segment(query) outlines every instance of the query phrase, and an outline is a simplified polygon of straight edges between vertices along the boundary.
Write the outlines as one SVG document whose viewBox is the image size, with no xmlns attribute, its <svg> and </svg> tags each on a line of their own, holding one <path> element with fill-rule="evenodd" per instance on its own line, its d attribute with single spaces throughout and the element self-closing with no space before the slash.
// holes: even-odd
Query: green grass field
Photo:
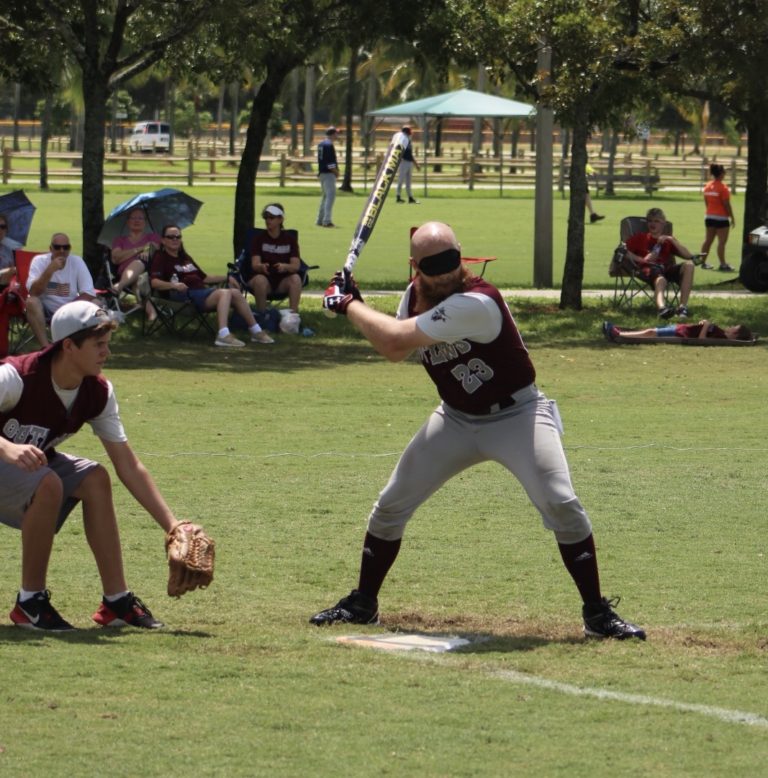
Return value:
<svg viewBox="0 0 768 778">
<path fill-rule="evenodd" d="M 355 271 L 362 287 L 402 289 L 408 277 L 409 228 L 429 220 L 441 220 L 454 225 L 466 256 L 497 256 L 497 261 L 488 267 L 488 278 L 502 288 L 531 287 L 533 275 L 533 192 L 527 191 L 506 192 L 502 199 L 494 191 L 434 190 L 419 205 L 395 204 L 393 196 L 382 211 L 374 233 Z M 664 208 L 680 240 L 692 251 L 699 251 L 703 237 L 703 205 L 698 195 L 670 193 L 650 198 L 641 194 L 595 199 L 595 207 L 607 216 L 605 221 L 586 226 L 584 286 L 592 289 L 613 286 L 606 269 L 619 239 L 619 222 L 624 215 L 643 215 L 652 204 Z M 351 236 L 366 198 L 363 193 L 339 193 L 333 217 L 339 229 L 329 230 L 314 226 L 319 199 L 319 189 L 257 189 L 257 210 L 274 199 L 286 206 L 286 225 L 299 230 L 302 253 L 308 263 L 321 265 L 311 276 L 311 285 L 320 289 L 345 259 Z M 195 225 L 184 230 L 185 248 L 210 273 L 222 272 L 232 255 L 233 187 L 196 187 L 184 190 L 204 202 Z M 28 245 L 33 249 L 47 248 L 53 231 L 69 231 L 75 253 L 82 250 L 79 197 L 76 192 L 62 189 L 42 193 L 28 188 L 28 194 L 38 207 Z M 562 278 L 569 201 L 554 194 L 554 221 L 553 282 L 558 287 Z M 109 187 L 105 199 L 105 212 L 147 187 Z M 694 281 L 697 288 L 711 287 L 733 277 L 701 270 Z M 733 267 L 738 267 L 740 233 L 737 227 L 730 239 L 728 257 Z M 743 201 L 737 194 L 734 199 L 734 211 L 740 220 Z"/>
<path fill-rule="evenodd" d="M 23 632 L 0 614 L 0 776 L 155 776 L 616 776 L 760 776 L 768 759 L 768 621 L 766 617 L 765 348 L 699 348 L 609 345 L 599 331 L 606 317 L 634 327 L 651 323 L 652 310 L 619 316 L 604 300 L 587 299 L 583 311 L 558 311 L 556 301 L 512 296 L 508 299 L 537 366 L 539 386 L 559 403 L 574 484 L 593 521 L 605 594 L 622 596 L 618 612 L 648 629 L 647 643 L 584 642 L 577 594 L 561 563 L 555 543 L 517 483 L 497 466 L 485 464 L 455 478 L 417 512 L 381 596 L 382 626 L 318 629 L 308 624 L 310 614 L 335 602 L 355 585 L 366 515 L 406 443 L 437 402 L 435 391 L 418 363 L 386 364 L 342 319 L 324 319 L 317 299 L 307 299 L 301 313 L 315 338 L 281 336 L 274 347 L 251 346 L 232 354 L 206 340 L 142 339 L 135 320 L 118 330 L 106 374 L 115 384 L 129 439 L 179 515 L 202 521 L 217 541 L 217 574 L 210 589 L 168 599 L 162 534 L 118 482 L 114 487 L 129 583 L 169 628 L 159 633 L 106 632 L 89 622 L 101 592 L 77 511 L 57 538 L 48 582 L 56 605 L 80 630 L 58 638 Z M 470 253 L 499 255 L 487 276 L 501 286 L 531 286 L 530 198 L 445 193 L 418 206 L 387 206 L 358 270 L 363 288 L 403 285 L 409 225 L 430 217 L 452 222 Z M 321 263 L 323 281 L 342 262 L 363 196 L 339 197 L 335 231 L 311 227 L 317 192 L 279 193 L 309 259 Z M 231 219 L 231 191 L 211 189 L 194 193 L 206 202 L 197 225 L 185 231 L 188 249 L 213 272 Z M 337 644 L 336 636 L 394 632 L 465 636 L 472 644 L 451 654 L 383 652 Z M 599 201 L 607 221 L 587 227 L 588 285 L 602 287 L 621 214 L 645 211 L 648 200 Z M 695 315 L 768 333 L 764 297 L 714 299 L 693 297 Z M 50 232 L 77 223 L 79 204 L 74 193 L 30 193 L 38 208 L 30 247 L 47 244 Z M 19 534 L 0 528 L 0 588 L 9 611 L 19 582 Z M 690 248 L 700 239 L 700 202 L 658 198 Z M 105 461 L 99 442 L 85 429 L 63 449 Z M 392 313 L 396 297 L 380 297 L 371 304 Z M 108 208 L 130 195 L 129 190 L 109 193 Z M 557 200 L 556 221 L 564 218 L 566 204 Z"/>
</svg>

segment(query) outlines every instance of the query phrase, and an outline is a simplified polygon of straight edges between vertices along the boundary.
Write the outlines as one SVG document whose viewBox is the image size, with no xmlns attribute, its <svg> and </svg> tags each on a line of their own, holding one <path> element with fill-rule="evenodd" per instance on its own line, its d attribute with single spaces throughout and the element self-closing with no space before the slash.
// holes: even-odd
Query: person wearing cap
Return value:
<svg viewBox="0 0 768 778">
<path fill-rule="evenodd" d="M 406 125 L 402 127 L 402 133 L 407 136 L 408 141 L 405 146 L 402 153 L 398 174 L 398 179 L 396 197 L 396 202 L 403 203 L 406 201 L 401 197 L 401 192 L 404 183 L 408 199 L 409 204 L 418 204 L 418 201 L 413 197 L 412 188 L 412 174 L 414 165 L 418 171 L 419 166 L 414 156 L 411 139 L 412 132 L 411 127 Z"/>
<path fill-rule="evenodd" d="M 46 579 L 54 538 L 77 503 L 82 503 L 84 533 L 96 562 L 103 590 L 102 601 L 91 618 L 103 627 L 129 626 L 154 630 L 163 626 L 127 585 L 123 567 L 120 540 L 108 470 L 96 462 L 62 452 L 58 448 L 87 422 L 100 440 L 121 482 L 166 533 L 178 522 L 147 470 L 130 447 L 119 413 L 113 386 L 101 373 L 110 352 L 110 338 L 117 325 L 104 309 L 89 301 L 73 301 L 60 306 L 51 319 L 52 344 L 39 352 L 5 358 L 0 364 L 0 523 L 21 530 L 21 585 L 10 618 L 15 625 L 32 630 L 60 632 L 74 629 L 51 604 Z"/>
<path fill-rule="evenodd" d="M 49 253 L 35 256 L 32 260 L 27 281 L 28 297 L 26 301 L 26 314 L 28 323 L 34 335 L 43 349 L 49 345 L 49 341 L 46 330 L 46 322 L 62 305 L 75 300 L 96 300 L 96 293 L 91 274 L 82 258 L 71 253 L 71 241 L 65 233 L 57 233 L 52 236 Z"/>
<path fill-rule="evenodd" d="M 411 265 L 415 276 L 401 300 L 395 318 L 366 306 L 352 278 L 342 287 L 336 276 L 324 295 L 324 308 L 346 316 L 379 353 L 391 361 L 402 361 L 416 350 L 442 401 L 407 446 L 369 516 L 357 587 L 337 604 L 315 614 L 309 621 L 319 626 L 337 623 L 378 623 L 378 593 L 396 559 L 407 524 L 419 506 L 452 477 L 482 462 L 493 461 L 502 465 L 519 480 L 542 517 L 544 527 L 553 532 L 563 563 L 581 596 L 584 636 L 616 639 L 645 638 L 644 630 L 620 618 L 611 607 L 617 602 L 602 596 L 591 523 L 574 491 L 560 437 L 562 429 L 556 406 L 537 389 L 535 370 L 514 319 L 500 291 L 462 265 L 460 245 L 450 226 L 430 221 L 415 231 L 411 239 Z M 467 518 L 477 513 L 479 506 L 471 506 Z"/>
<path fill-rule="evenodd" d="M 332 220 L 332 212 L 336 194 L 336 183 L 339 173 L 338 165 L 334 143 L 338 131 L 332 126 L 326 130 L 325 137 L 318 145 L 318 176 L 322 190 L 322 194 L 316 224 L 323 227 L 331 228 L 335 226 Z"/>
<path fill-rule="evenodd" d="M 302 289 L 302 281 L 300 275 L 300 255 L 298 241 L 294 232 L 286 232 L 283 228 L 285 213 L 282 204 L 275 202 L 267 205 L 261 213 L 265 221 L 266 229 L 255 234 L 251 242 L 250 251 L 253 275 L 247 282 L 255 297 L 257 312 L 262 313 L 266 312 L 268 295 L 272 293 L 287 294 L 290 308 L 293 313 L 298 313 Z"/>
</svg>

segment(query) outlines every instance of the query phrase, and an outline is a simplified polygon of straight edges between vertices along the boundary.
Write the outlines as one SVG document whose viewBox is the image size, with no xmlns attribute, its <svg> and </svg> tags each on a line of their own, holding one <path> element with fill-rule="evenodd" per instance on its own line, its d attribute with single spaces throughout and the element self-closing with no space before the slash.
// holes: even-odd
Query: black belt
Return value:
<svg viewBox="0 0 768 778">
<path fill-rule="evenodd" d="M 523 400 L 531 399 L 537 391 L 536 384 L 531 384 L 520 389 L 496 403 L 492 404 L 488 409 L 487 414 L 493 414 L 513 406 Z"/>
</svg>

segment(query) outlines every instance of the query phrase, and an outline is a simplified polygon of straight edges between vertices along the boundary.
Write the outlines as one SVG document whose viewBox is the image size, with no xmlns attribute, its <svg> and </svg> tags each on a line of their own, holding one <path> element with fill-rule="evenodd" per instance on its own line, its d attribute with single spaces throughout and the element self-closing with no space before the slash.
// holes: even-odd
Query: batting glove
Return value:
<svg viewBox="0 0 768 778">
<path fill-rule="evenodd" d="M 352 293 L 345 293 L 342 289 L 336 282 L 336 276 L 334 278 L 324 292 L 323 303 L 323 307 L 330 312 L 336 314 L 346 315 L 347 309 L 349 305 L 355 298 Z"/>
<path fill-rule="evenodd" d="M 352 294 L 353 298 L 363 303 L 363 297 L 354 277 L 349 270 L 338 271 L 334 276 L 333 281 L 344 294 Z"/>
</svg>

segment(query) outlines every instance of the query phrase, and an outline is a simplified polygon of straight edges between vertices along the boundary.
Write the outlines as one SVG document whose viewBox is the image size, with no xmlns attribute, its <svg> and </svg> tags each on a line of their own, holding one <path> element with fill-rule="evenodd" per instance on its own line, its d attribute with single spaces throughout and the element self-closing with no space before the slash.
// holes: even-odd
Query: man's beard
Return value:
<svg viewBox="0 0 768 778">
<path fill-rule="evenodd" d="M 442 302 L 453 294 L 464 291 L 467 281 L 472 276 L 467 268 L 462 266 L 460 275 L 450 280 L 431 287 L 428 290 L 423 280 L 424 276 L 418 274 L 414 280 L 414 288 L 416 292 L 416 309 L 420 312 L 426 311 Z"/>
</svg>

